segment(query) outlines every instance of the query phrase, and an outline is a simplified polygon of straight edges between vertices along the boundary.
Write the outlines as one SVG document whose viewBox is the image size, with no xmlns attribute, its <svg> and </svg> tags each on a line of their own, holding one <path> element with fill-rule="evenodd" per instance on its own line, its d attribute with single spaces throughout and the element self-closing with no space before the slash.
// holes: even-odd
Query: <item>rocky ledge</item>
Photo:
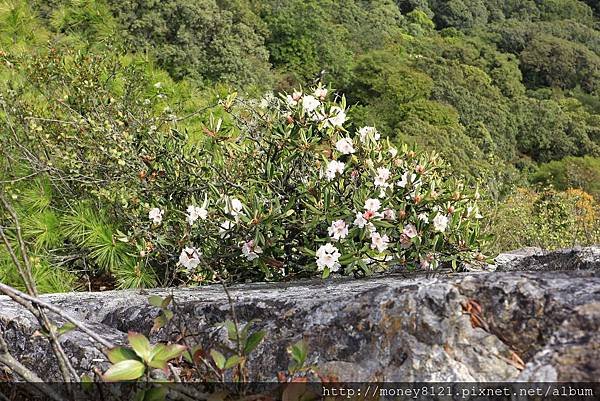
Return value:
<svg viewBox="0 0 600 401">
<path fill-rule="evenodd" d="M 251 376 L 257 380 L 274 380 L 278 371 L 286 369 L 289 361 L 286 348 L 302 338 L 308 343 L 310 361 L 321 372 L 348 381 L 595 381 L 600 377 L 600 246 L 548 252 L 533 248 L 498 256 L 496 272 L 473 272 L 456 274 L 411 276 L 397 272 L 391 275 L 361 279 L 318 280 L 292 283 L 238 285 L 229 290 L 240 322 L 258 319 L 256 326 L 268 332 L 249 364 Z M 211 286 L 192 289 L 154 290 L 143 293 L 136 291 L 115 291 L 99 293 L 76 293 L 49 295 L 44 298 L 87 323 L 114 343 L 123 344 L 129 330 L 148 334 L 159 311 L 147 302 L 150 295 L 165 296 L 173 292 L 178 308 L 178 318 L 185 319 L 188 329 L 196 334 L 197 341 L 208 347 L 223 336 L 216 324 L 230 318 L 230 306 L 222 287 Z M 45 339 L 36 334 L 37 326 L 31 315 L 5 297 L 0 297 L 0 325 L 15 357 L 47 380 L 59 377 Z M 74 366 L 82 372 L 107 368 L 103 355 L 92 347 L 84 334 L 74 331 L 61 337 Z M 151 335 L 155 341 L 176 337 L 174 330 L 165 329 Z"/>
</svg>

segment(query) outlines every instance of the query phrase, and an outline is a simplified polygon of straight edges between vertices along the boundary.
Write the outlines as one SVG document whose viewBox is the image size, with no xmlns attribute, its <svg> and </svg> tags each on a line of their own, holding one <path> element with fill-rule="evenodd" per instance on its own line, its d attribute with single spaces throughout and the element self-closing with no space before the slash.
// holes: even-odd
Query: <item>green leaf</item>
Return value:
<svg viewBox="0 0 600 401">
<path fill-rule="evenodd" d="M 244 347 L 244 354 L 248 355 L 249 354 L 256 348 L 263 339 L 266 333 L 265 332 L 261 330 L 253 333 L 249 336 Z"/>
<path fill-rule="evenodd" d="M 69 332 L 75 329 L 76 327 L 76 325 L 72 323 L 68 322 L 62 326 L 58 328 L 58 335 L 60 336 Z"/>
<path fill-rule="evenodd" d="M 210 353 L 217 367 L 222 370 L 225 366 L 226 360 L 224 355 L 218 351 L 214 349 L 210 351 Z"/>
<path fill-rule="evenodd" d="M 173 297 L 174 296 L 170 295 L 166 297 L 165 297 L 163 301 L 162 300 L 161 308 L 165 309 L 169 306 L 173 299 Z"/>
<path fill-rule="evenodd" d="M 165 315 L 166 314 L 161 314 L 154 319 L 154 324 L 151 330 L 152 332 L 156 331 L 161 328 L 165 326 L 168 321 L 168 320 Z"/>
<path fill-rule="evenodd" d="M 307 345 L 304 340 L 300 340 L 292 346 L 291 351 L 291 355 L 294 361 L 296 362 L 298 366 L 302 366 L 306 360 L 308 349 Z"/>
<path fill-rule="evenodd" d="M 226 329 L 228 333 L 228 339 L 232 341 L 236 341 L 237 339 L 237 329 L 234 322 L 230 320 L 227 320 L 222 324 Z"/>
<path fill-rule="evenodd" d="M 138 360 L 139 358 L 135 352 L 130 349 L 122 347 L 116 347 L 108 350 L 107 355 L 111 363 L 115 364 L 127 360 Z"/>
<path fill-rule="evenodd" d="M 156 387 L 145 391 L 143 401 L 164 401 L 166 398 L 168 391 L 169 390 L 165 387 Z"/>
<path fill-rule="evenodd" d="M 93 383 L 94 383 L 92 376 L 87 374 L 85 374 L 80 377 L 82 388 L 86 391 L 92 391 L 94 387 Z"/>
<path fill-rule="evenodd" d="M 154 295 L 148 298 L 150 305 L 157 307 L 162 308 L 163 299 L 161 297 Z"/>
<path fill-rule="evenodd" d="M 148 361 L 152 349 L 150 344 L 147 338 L 141 333 L 129 332 L 128 335 L 128 339 L 131 346 L 137 355 L 145 361 Z"/>
<path fill-rule="evenodd" d="M 168 361 L 178 358 L 183 354 L 186 349 L 184 345 L 175 344 L 165 345 L 161 343 L 162 347 L 155 346 L 150 358 L 149 365 L 156 368 L 164 369 Z"/>
<path fill-rule="evenodd" d="M 234 355 L 227 359 L 227 360 L 224 366 L 224 369 L 229 369 L 235 366 L 240 364 L 241 360 L 241 359 L 238 355 Z"/>
<path fill-rule="evenodd" d="M 114 382 L 115 381 L 122 381 L 135 380 L 139 378 L 144 374 L 145 370 L 145 365 L 141 362 L 137 360 L 125 360 L 120 362 L 119 362 L 107 370 L 102 377 L 104 381 Z"/>
<path fill-rule="evenodd" d="M 327 279 L 329 277 L 330 273 L 330 271 L 328 267 L 325 267 L 322 274 L 322 279 Z"/>
</svg>

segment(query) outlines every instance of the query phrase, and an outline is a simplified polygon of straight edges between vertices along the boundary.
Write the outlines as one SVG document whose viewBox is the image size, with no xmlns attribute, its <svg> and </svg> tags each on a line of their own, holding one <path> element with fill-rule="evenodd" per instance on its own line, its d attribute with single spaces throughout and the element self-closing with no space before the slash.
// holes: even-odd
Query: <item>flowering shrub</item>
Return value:
<svg viewBox="0 0 600 401">
<path fill-rule="evenodd" d="M 365 274 L 385 265 L 398 264 L 413 268 L 433 269 L 443 263 L 457 267 L 459 262 L 485 260 L 480 251 L 478 193 L 467 189 L 459 180 L 450 176 L 442 160 L 435 154 L 419 154 L 405 146 L 398 149 L 382 138 L 375 127 L 353 128 L 348 119 L 348 111 L 343 97 L 335 101 L 328 100 L 328 90 L 320 86 L 309 93 L 297 92 L 264 101 L 262 111 L 237 111 L 248 118 L 241 124 L 239 136 L 225 141 L 219 132 L 213 132 L 213 144 L 222 143 L 218 148 L 211 146 L 211 154 L 202 155 L 219 171 L 210 184 L 202 204 L 188 204 L 184 224 L 190 226 L 179 259 L 179 265 L 193 275 L 227 255 L 229 263 L 221 266 L 230 273 L 235 271 L 259 273 L 271 279 L 290 274 L 311 274 L 318 271 L 325 277 L 334 272 L 345 274 Z M 163 210 L 151 209 L 148 217 L 156 222 Z M 180 209 L 165 212 L 183 214 Z"/>
<path fill-rule="evenodd" d="M 21 60 L 31 66 L 20 90 L 44 94 L 45 107 L 37 106 L 42 98 L 21 96 L 15 91 L 5 93 L 13 124 L 3 149 L 22 167 L 8 171 L 6 177 L 17 184 L 6 188 L 18 202 L 26 200 L 27 175 L 40 175 L 49 182 L 47 207 L 54 212 L 53 228 L 67 235 L 50 242 L 31 237 L 43 245 L 38 252 L 50 262 L 68 260 L 72 266 L 96 267 L 114 274 L 120 287 L 164 285 L 211 281 L 217 278 L 235 281 L 256 280 L 335 273 L 363 275 L 392 264 L 431 269 L 443 263 L 457 267 L 464 261 L 483 260 L 476 191 L 471 191 L 449 171 L 437 154 L 423 154 L 404 146 L 396 148 L 374 127 L 354 127 L 350 120 L 351 112 L 343 97 L 333 96 L 325 86 L 278 96 L 268 96 L 260 102 L 240 98 L 233 92 L 199 108 L 195 99 L 179 96 L 170 101 L 174 83 L 153 81 L 134 65 L 126 67 L 111 59 L 80 57 L 75 70 L 55 52 L 36 61 Z"/>
</svg>

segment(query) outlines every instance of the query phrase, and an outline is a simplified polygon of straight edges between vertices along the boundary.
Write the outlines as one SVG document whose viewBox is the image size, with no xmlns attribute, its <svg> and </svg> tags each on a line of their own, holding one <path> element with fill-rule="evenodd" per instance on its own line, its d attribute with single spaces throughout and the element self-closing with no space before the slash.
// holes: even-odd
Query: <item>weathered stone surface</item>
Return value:
<svg viewBox="0 0 600 401">
<path fill-rule="evenodd" d="M 317 280 L 291 283 L 238 285 L 230 289 L 238 318 L 242 322 L 258 319 L 257 327 L 264 328 L 268 334 L 248 365 L 254 379 L 273 380 L 277 372 L 286 368 L 288 363 L 287 346 L 304 337 L 309 346 L 309 360 L 323 373 L 332 374 L 349 381 L 366 380 L 423 381 L 598 380 L 600 375 L 600 253 L 597 248 L 581 248 L 553 253 L 533 251 L 499 257 L 497 273 L 470 273 L 406 277 L 400 274 L 362 279 Z M 153 290 L 144 295 L 136 291 L 115 291 L 100 293 L 56 294 L 44 298 L 85 321 L 116 343 L 124 342 L 128 330 L 149 333 L 158 310 L 147 303 L 148 295 L 167 296 L 172 290 Z M 224 337 L 214 325 L 231 317 L 227 297 L 220 285 L 193 289 L 173 289 L 180 318 L 186 321 L 189 332 L 198 334 L 193 338 L 208 347 Z M 30 315 L 5 298 L 0 298 L 0 323 L 15 355 L 45 378 L 57 378 L 57 373 L 43 339 L 31 336 L 37 327 Z M 101 354 L 93 350 L 84 335 L 72 331 L 63 339 L 77 369 L 88 372 L 94 365 L 104 370 Z M 479 322 L 473 327 L 471 316 L 463 309 L 470 300 L 482 308 Z M 153 335 L 154 340 L 173 338 L 178 330 L 177 323 Z M 526 365 L 522 370 L 515 355 L 521 356 Z"/>
</svg>

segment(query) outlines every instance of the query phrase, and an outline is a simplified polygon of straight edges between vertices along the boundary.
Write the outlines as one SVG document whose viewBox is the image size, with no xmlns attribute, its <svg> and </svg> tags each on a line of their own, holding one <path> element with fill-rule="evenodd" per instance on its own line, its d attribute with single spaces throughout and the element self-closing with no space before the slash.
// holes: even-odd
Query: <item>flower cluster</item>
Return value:
<svg viewBox="0 0 600 401">
<path fill-rule="evenodd" d="M 220 141 L 209 138 L 215 175 L 207 178 L 205 201 L 202 205 L 189 204 L 184 212 L 186 227 L 179 242 L 184 244 L 178 262 L 189 274 L 208 266 L 221 266 L 229 275 L 275 279 L 286 274 L 308 274 L 317 271 L 326 276 L 333 272 L 348 274 L 357 271 L 368 272 L 394 264 L 415 268 L 433 269 L 443 262 L 456 267 L 461 263 L 482 259 L 480 252 L 482 241 L 478 230 L 480 215 L 477 204 L 478 194 L 451 176 L 451 172 L 437 154 L 419 153 L 405 145 L 393 146 L 374 126 L 354 127 L 349 120 L 344 97 L 337 101 L 328 101 L 329 89 L 319 86 L 309 92 L 299 91 L 264 102 L 260 121 L 250 121 L 246 127 L 237 127 L 239 134 L 237 141 Z M 165 213 L 161 207 L 153 206 L 147 215 L 154 226 L 160 226 Z M 179 215 L 167 209 L 168 216 Z"/>
</svg>

